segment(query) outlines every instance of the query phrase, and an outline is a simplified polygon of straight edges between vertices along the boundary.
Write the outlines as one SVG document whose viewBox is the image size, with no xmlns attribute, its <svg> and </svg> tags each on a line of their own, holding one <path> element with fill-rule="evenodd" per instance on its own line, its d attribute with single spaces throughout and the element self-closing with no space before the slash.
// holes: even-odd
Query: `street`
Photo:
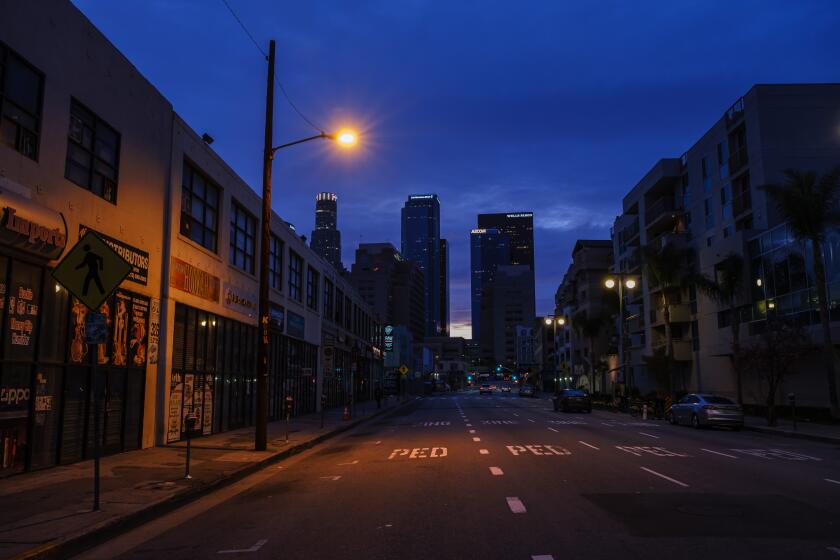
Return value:
<svg viewBox="0 0 840 560">
<path fill-rule="evenodd" d="M 421 398 L 319 446 L 277 464 L 88 551 L 80 558 L 198 558 L 221 557 L 304 559 L 326 558 L 405 559 L 446 558 L 528 559 L 603 558 L 840 558 L 840 454 L 835 446 L 747 432 L 699 430 L 602 411 L 585 414 L 554 413 L 546 394 L 533 399 L 518 398 L 516 392 L 481 396 L 476 391 Z"/>
</svg>

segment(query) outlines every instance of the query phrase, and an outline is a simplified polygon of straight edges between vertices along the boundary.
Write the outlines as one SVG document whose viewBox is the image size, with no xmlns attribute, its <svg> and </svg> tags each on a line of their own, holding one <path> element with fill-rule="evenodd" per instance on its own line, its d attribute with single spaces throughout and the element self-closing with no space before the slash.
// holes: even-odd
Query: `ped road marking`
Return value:
<svg viewBox="0 0 840 560">
<path fill-rule="evenodd" d="M 649 473 L 661 478 L 678 485 L 684 487 L 689 487 L 689 485 L 660 473 L 648 468 L 644 467 L 639 467 L 643 470 Z"/>
<path fill-rule="evenodd" d="M 439 458 L 448 456 L 448 452 L 446 447 L 422 447 L 424 448 L 402 449 L 396 449 L 389 455 L 388 459 L 391 460 L 397 457 L 407 457 L 410 459 Z"/>
<path fill-rule="evenodd" d="M 660 436 L 658 436 L 650 434 L 643 432 L 638 432 L 639 434 L 656 439 L 659 439 Z"/>
<path fill-rule="evenodd" d="M 532 454 L 538 456 L 552 456 L 561 455 L 559 456 L 571 455 L 571 452 L 564 448 L 556 446 L 543 444 L 541 445 L 532 444 L 523 446 L 516 445 L 512 446 L 506 446 L 513 456 L 517 456 L 524 454 Z"/>
<path fill-rule="evenodd" d="M 482 455 L 487 455 L 489 454 L 489 450 L 485 449 L 480 449 L 479 452 Z"/>
<path fill-rule="evenodd" d="M 716 451 L 703 448 L 701 448 L 701 451 L 708 452 L 706 453 L 714 454 L 734 459 L 735 459 L 739 458 L 736 456 Z"/>
<path fill-rule="evenodd" d="M 501 468 L 497 467 L 489 467 L 490 472 L 495 476 L 500 476 L 504 474 Z"/>
<path fill-rule="evenodd" d="M 267 539 L 262 539 L 257 541 L 254 545 L 249 548 L 245 549 L 237 549 L 219 550 L 216 554 L 236 554 L 241 553 L 256 552 L 263 546 L 267 543 Z"/>
<path fill-rule="evenodd" d="M 521 500 L 517 497 L 507 497 L 506 500 L 511 512 L 515 514 L 524 513 L 527 511 L 524 505 Z"/>
<path fill-rule="evenodd" d="M 660 457 L 687 457 L 690 455 L 682 454 L 670 451 L 665 448 L 661 447 L 635 446 L 616 446 L 616 448 L 623 451 L 636 456 L 639 457 L 644 453 Z"/>
<path fill-rule="evenodd" d="M 578 441 L 583 445 L 589 447 L 595 450 L 599 450 L 599 448 L 595 446 L 583 441 Z"/>
</svg>

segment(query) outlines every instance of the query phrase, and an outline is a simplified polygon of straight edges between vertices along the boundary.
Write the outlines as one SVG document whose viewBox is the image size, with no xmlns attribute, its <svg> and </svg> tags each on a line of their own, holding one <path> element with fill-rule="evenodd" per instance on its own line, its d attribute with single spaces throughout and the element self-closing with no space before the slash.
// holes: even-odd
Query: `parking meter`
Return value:
<svg viewBox="0 0 840 560">
<path fill-rule="evenodd" d="M 288 442 L 289 438 L 289 422 L 291 414 L 293 410 L 293 398 L 291 395 L 287 395 L 284 400 L 285 416 L 286 421 L 285 432 L 285 441 Z"/>
<path fill-rule="evenodd" d="M 322 393 L 321 396 L 320 400 L 321 406 L 321 418 L 320 427 L 323 428 L 324 426 L 325 411 L 327 404 L 327 398 L 326 394 Z"/>
<path fill-rule="evenodd" d="M 191 479 L 190 470 L 191 440 L 194 434 L 198 420 L 197 416 L 192 412 L 184 419 L 185 433 L 187 439 L 185 473 L 185 479 Z"/>
</svg>

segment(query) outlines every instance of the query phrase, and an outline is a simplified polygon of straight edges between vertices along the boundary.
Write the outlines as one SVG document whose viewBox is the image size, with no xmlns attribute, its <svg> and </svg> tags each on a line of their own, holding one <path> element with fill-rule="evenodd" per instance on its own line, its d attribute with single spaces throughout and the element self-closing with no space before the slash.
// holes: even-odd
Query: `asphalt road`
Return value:
<svg viewBox="0 0 840 560">
<path fill-rule="evenodd" d="M 692 429 L 605 412 L 586 414 L 555 413 L 545 398 L 525 399 L 509 394 L 462 393 L 419 399 L 388 417 L 378 419 L 91 550 L 83 558 L 408 559 L 506 559 L 673 558 L 840 559 L 840 447 L 755 433 Z"/>
</svg>

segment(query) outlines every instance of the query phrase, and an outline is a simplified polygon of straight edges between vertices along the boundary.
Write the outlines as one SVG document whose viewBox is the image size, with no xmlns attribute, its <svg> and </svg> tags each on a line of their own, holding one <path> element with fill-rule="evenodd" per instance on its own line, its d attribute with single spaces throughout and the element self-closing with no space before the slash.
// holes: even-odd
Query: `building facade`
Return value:
<svg viewBox="0 0 840 560">
<path fill-rule="evenodd" d="M 424 275 L 425 326 L 424 336 L 438 336 L 441 332 L 441 274 L 440 203 L 436 194 L 409 195 L 402 210 L 401 221 L 401 252 L 404 258 L 416 263 Z"/>
<path fill-rule="evenodd" d="M 533 212 L 514 212 L 507 213 L 478 214 L 477 229 L 495 229 L 508 236 L 510 245 L 510 265 L 527 265 L 533 273 L 534 269 Z"/>
<path fill-rule="evenodd" d="M 493 282 L 497 268 L 510 263 L 510 240 L 508 235 L 495 228 L 477 228 L 470 231 L 471 306 L 472 340 L 477 342 L 481 341 L 482 309 L 482 295 L 487 287 Z"/>
<path fill-rule="evenodd" d="M 440 316 L 440 336 L 449 336 L 450 326 L 449 284 L 449 242 L 445 239 L 440 239 L 440 270 L 439 279 L 440 285 L 439 294 Z"/>
<path fill-rule="evenodd" d="M 525 265 L 505 265 L 497 268 L 495 280 L 487 286 L 482 297 L 481 326 L 482 337 L 480 343 L 482 362 L 489 364 L 500 364 L 512 369 L 517 365 L 516 344 L 516 325 L 530 325 L 536 316 L 534 305 L 534 285 L 533 272 Z"/>
<path fill-rule="evenodd" d="M 323 192 L 316 195 L 315 226 L 311 236 L 310 245 L 314 252 L 332 265 L 339 271 L 343 271 L 344 267 L 341 258 L 341 239 L 340 232 L 337 228 L 337 197 L 336 193 Z"/>
</svg>

